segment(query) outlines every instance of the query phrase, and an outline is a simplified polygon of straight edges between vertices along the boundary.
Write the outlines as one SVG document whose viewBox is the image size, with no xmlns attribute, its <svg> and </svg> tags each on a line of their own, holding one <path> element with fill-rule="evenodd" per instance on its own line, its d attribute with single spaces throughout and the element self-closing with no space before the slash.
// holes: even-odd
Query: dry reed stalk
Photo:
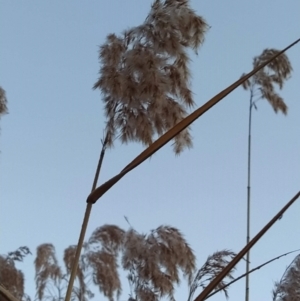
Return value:
<svg viewBox="0 0 300 301">
<path fill-rule="evenodd" d="M 219 274 L 197 297 L 194 301 L 204 301 L 208 296 L 226 276 L 244 256 L 254 245 L 273 225 L 276 221 L 278 221 L 287 209 L 298 199 L 300 195 L 300 190 L 281 210 L 277 213 L 263 229 L 248 243 L 234 258 Z"/>
<path fill-rule="evenodd" d="M 243 278 L 248 274 L 253 273 L 253 272 L 258 270 L 264 266 L 267 265 L 272 262 L 276 260 L 281 258 L 282 257 L 295 252 L 299 252 L 300 250 L 300 249 L 299 249 L 281 255 L 274 258 L 256 267 L 245 273 L 234 279 L 233 280 L 226 284 L 222 287 L 216 290 L 212 293 L 207 296 L 205 300 L 211 297 L 217 293 L 228 287 L 239 280 Z M 274 299 L 273 301 L 275 301 Z"/>
<path fill-rule="evenodd" d="M 74 260 L 73 260 L 71 269 L 70 270 L 70 277 L 65 298 L 66 301 L 70 301 L 72 293 L 74 282 L 76 277 L 82 248 L 83 248 L 84 243 L 84 239 L 88 223 L 92 207 L 92 203 L 87 203 L 85 213 L 81 230 L 77 246 L 76 248 Z M 101 169 L 106 149 L 108 136 L 107 133 L 105 138 L 102 142 L 102 148 L 101 150 L 99 159 L 91 191 L 93 192 L 95 189 L 97 184 Z"/>
<path fill-rule="evenodd" d="M 160 137 L 147 148 L 131 162 L 117 175 L 112 178 L 93 191 L 87 198 L 87 203 L 94 203 L 124 176 L 129 172 L 135 168 L 147 159 L 166 144 L 172 139 L 180 132 L 189 126 L 193 122 L 210 109 L 234 90 L 241 85 L 260 70 L 286 51 L 298 43 L 300 39 L 298 39 L 284 49 L 273 56 L 269 59 L 265 61 L 260 65 L 255 68 L 250 72 L 225 89 L 219 93 L 202 106 L 189 115 L 181 121 Z"/>
</svg>

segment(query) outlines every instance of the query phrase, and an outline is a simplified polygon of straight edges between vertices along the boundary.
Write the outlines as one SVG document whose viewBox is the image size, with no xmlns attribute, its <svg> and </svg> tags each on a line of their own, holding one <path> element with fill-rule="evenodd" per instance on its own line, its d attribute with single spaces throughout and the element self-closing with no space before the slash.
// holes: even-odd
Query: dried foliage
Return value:
<svg viewBox="0 0 300 301">
<path fill-rule="evenodd" d="M 290 265 L 288 267 L 279 282 L 275 282 L 275 287 L 273 291 L 273 301 L 296 301 L 300 300 L 300 255 L 297 255 Z"/>
<path fill-rule="evenodd" d="M 16 261 L 20 261 L 20 262 L 29 254 L 31 254 L 30 249 L 26 246 L 20 246 L 16 251 L 10 252 L 8 253 L 6 258 L 9 260 Z"/>
<path fill-rule="evenodd" d="M 150 235 L 140 234 L 133 229 L 125 231 L 116 226 L 110 225 L 106 225 L 95 230 L 89 241 L 90 246 L 89 257 L 93 267 L 94 281 L 99 287 L 102 292 L 112 301 L 115 294 L 117 297 L 121 291 L 121 284 L 118 272 L 118 257 L 120 256 L 123 269 L 128 272 L 127 276 L 131 289 L 131 298 L 143 301 L 155 301 L 163 297 L 167 296 L 170 300 L 174 300 L 174 285 L 179 283 L 179 272 L 180 270 L 190 283 L 195 269 L 195 257 L 192 251 L 180 232 L 173 227 L 163 226 L 151 231 Z"/>
<path fill-rule="evenodd" d="M 14 252 L 10 252 L 6 255 L 0 255 L 0 282 L 2 286 L 6 289 L 15 297 L 19 300 L 30 300 L 28 296 L 24 293 L 24 275 L 21 271 L 17 269 L 15 265 L 15 261 L 22 261 L 26 255 L 31 254 L 28 247 L 21 247 Z"/>
<path fill-rule="evenodd" d="M 124 243 L 125 249 L 122 259 L 122 264 L 124 269 L 129 271 L 128 278 L 133 293 L 132 297 L 136 300 L 151 301 L 156 301 L 163 297 L 167 296 L 170 300 L 174 300 L 174 285 L 180 283 L 179 272 L 181 271 L 191 284 L 193 274 L 195 269 L 195 257 L 192 250 L 186 242 L 179 230 L 172 227 L 162 226 L 154 230 L 148 235 L 138 234 L 135 230 L 131 229 L 127 232 Z"/>
<path fill-rule="evenodd" d="M 35 261 L 35 269 L 36 273 L 35 280 L 36 278 L 37 295 L 37 299 L 41 300 L 49 298 L 51 299 L 53 293 L 52 292 L 50 287 L 50 283 L 56 287 L 58 291 L 58 300 L 60 300 L 62 296 L 60 296 L 63 274 L 59 265 L 58 264 L 55 253 L 55 247 L 51 244 L 42 244 L 37 249 L 37 255 Z M 45 295 L 45 291 L 47 291 L 46 297 Z"/>
<path fill-rule="evenodd" d="M 274 85 L 278 85 L 279 89 L 282 89 L 285 81 L 290 77 L 292 71 L 292 67 L 290 62 L 286 54 L 282 54 L 274 60 L 261 70 L 254 75 L 249 79 L 243 83 L 243 88 L 246 90 L 250 90 L 251 94 L 251 97 L 256 97 L 253 103 L 256 108 L 255 103 L 260 99 L 266 99 L 270 104 L 276 113 L 280 110 L 283 114 L 287 114 L 287 106 L 284 101 L 282 97 L 277 93 L 276 93 Z M 271 49 L 265 49 L 260 56 L 253 58 L 253 66 L 254 68 L 271 58 L 274 55 L 279 52 L 279 50 Z"/>
<path fill-rule="evenodd" d="M 236 255 L 236 254 L 231 251 L 227 250 L 221 250 L 223 251 L 218 251 L 209 256 L 207 260 L 203 266 L 199 269 L 191 285 L 189 294 L 188 301 L 192 301 L 193 296 L 198 287 L 203 289 L 221 272 Z M 224 287 L 227 283 L 226 280 L 233 280 L 234 278 L 232 275 L 235 269 L 234 267 L 227 275 L 215 288 L 215 291 L 222 290 L 228 299 L 228 290 Z"/>
<path fill-rule="evenodd" d="M 104 226 L 97 228 L 93 233 L 88 242 L 89 250 L 87 257 L 93 272 L 93 281 L 99 288 L 102 293 L 111 300 L 113 300 L 115 295 L 119 298 L 121 291 L 121 283 L 119 277 L 117 260 L 119 252 L 122 248 L 124 235 L 125 231 L 114 225 L 104 225 Z"/>
<path fill-rule="evenodd" d="M 7 106 L 7 100 L 5 91 L 0 85 L 0 117 L 3 113 L 4 114 L 8 113 Z"/>
<path fill-rule="evenodd" d="M 51 244 L 42 244 L 37 249 L 37 253 L 35 261 L 37 300 L 64 300 L 68 281 L 68 278 L 72 265 L 75 256 L 76 246 L 71 246 L 64 250 L 64 260 L 66 271 L 66 273 L 63 273 L 63 269 L 58 263 L 55 252 L 55 247 Z M 86 258 L 83 254 L 80 259 L 80 263 L 77 272 L 77 281 L 78 285 L 73 287 L 72 296 L 71 300 L 87 301 L 95 295 L 86 287 L 90 284 L 88 277 L 89 275 L 88 271 L 88 266 L 86 263 Z"/>
<path fill-rule="evenodd" d="M 94 295 L 88 287 L 91 281 L 90 280 L 89 264 L 87 261 L 87 257 L 84 252 L 80 258 L 79 264 L 77 270 L 77 286 L 73 286 L 73 295 L 71 299 L 71 300 L 75 300 L 86 301 L 93 297 Z M 71 271 L 71 267 L 72 267 L 75 256 L 76 250 L 76 246 L 71 246 L 64 250 L 64 261 L 67 272 L 66 276 L 69 276 Z M 86 245 L 85 244 L 84 247 L 84 251 L 86 247 Z"/>
<path fill-rule="evenodd" d="M 125 31 L 119 36 L 112 34 L 108 35 L 106 41 L 100 48 L 99 54 L 100 66 L 100 77 L 93 87 L 100 89 L 103 95 L 107 120 L 106 130 L 108 135 L 108 146 L 112 146 L 115 139 L 119 137 L 124 144 L 130 141 L 139 141 L 146 145 L 151 144 L 155 135 L 161 135 L 184 118 L 187 114 L 187 109 L 192 107 L 194 103 L 189 85 L 190 75 L 188 66 L 189 58 L 187 52 L 188 48 L 192 48 L 197 54 L 197 50 L 203 42 L 205 33 L 208 27 L 204 19 L 196 14 L 189 6 L 189 0 L 169 0 L 163 1 L 155 0 L 149 14 L 143 24 Z M 188 129 L 183 131 L 175 137 L 174 146 L 175 153 L 179 154 L 184 148 L 192 145 L 191 137 Z"/>
<path fill-rule="evenodd" d="M 180 282 L 180 272 L 188 279 L 188 283 L 191 284 L 195 269 L 195 256 L 179 230 L 168 226 L 163 226 L 151 231 L 149 235 L 140 234 L 131 228 L 126 231 L 114 225 L 105 225 L 95 230 L 88 241 L 84 246 L 77 272 L 77 286 L 72 289 L 72 300 L 86 301 L 94 296 L 88 288 L 92 281 L 106 297 L 111 301 L 119 297 L 122 289 L 119 274 L 120 264 L 126 272 L 131 290 L 131 297 L 140 301 L 157 300 L 165 296 L 174 301 L 174 286 Z M 76 252 L 76 246 L 71 246 L 65 250 L 64 261 L 67 273 L 63 274 L 57 262 L 53 245 L 49 244 L 43 244 L 37 248 L 37 256 L 35 260 L 37 293 L 38 300 L 61 300 L 66 290 L 66 286 Z"/>
<path fill-rule="evenodd" d="M 76 282 L 72 290 L 71 301 L 87 301 L 95 296 L 89 288 L 92 283 L 111 301 L 115 300 L 121 295 L 122 287 L 119 272 L 120 267 L 126 272 L 131 292 L 129 299 L 136 301 L 156 301 L 166 297 L 170 300 L 174 301 L 175 286 L 180 284 L 181 275 L 186 279 L 190 288 L 189 301 L 198 287 L 205 288 L 207 282 L 211 281 L 227 264 L 229 259 L 235 254 L 227 250 L 217 252 L 207 258 L 206 262 L 197 273 L 195 266 L 195 255 L 179 230 L 169 226 L 161 226 L 147 234 L 139 233 L 131 227 L 126 231 L 114 225 L 105 225 L 94 230 L 88 241 L 84 244 L 77 271 Z M 71 246 L 65 249 L 63 259 L 66 272 L 58 263 L 54 246 L 48 243 L 38 246 L 35 261 L 36 299 L 40 301 L 44 300 L 59 301 L 64 300 L 71 270 L 75 256 L 76 246 Z M 22 261 L 25 255 L 30 254 L 28 247 L 21 247 L 17 251 L 9 253 L 6 257 L 0 256 L 0 283 L 21 301 L 31 301 L 24 293 L 24 274 L 15 268 L 14 261 Z M 227 283 L 223 281 L 216 289 L 221 288 Z M 232 272 L 226 278 L 232 279 Z M 227 297 L 227 290 L 223 290 Z"/>
</svg>

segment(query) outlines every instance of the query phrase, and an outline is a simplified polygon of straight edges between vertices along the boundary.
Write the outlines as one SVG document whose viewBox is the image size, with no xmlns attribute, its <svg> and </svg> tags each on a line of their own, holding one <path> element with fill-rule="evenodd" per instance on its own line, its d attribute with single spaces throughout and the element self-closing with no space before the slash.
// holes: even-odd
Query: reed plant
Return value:
<svg viewBox="0 0 300 301">
<path fill-rule="evenodd" d="M 250 93 L 249 101 L 248 134 L 248 147 L 247 162 L 248 166 L 247 171 L 247 227 L 246 242 L 249 243 L 250 239 L 250 231 L 251 187 L 251 143 L 252 121 L 252 114 L 253 108 L 257 111 L 257 103 L 261 100 L 266 100 L 272 107 L 275 113 L 281 112 L 286 116 L 288 108 L 283 98 L 276 92 L 276 85 L 280 89 L 282 89 L 286 80 L 290 78 L 292 70 L 292 66 L 286 54 L 282 54 L 275 59 L 242 84 L 242 87 Z M 280 51 L 276 49 L 265 49 L 261 54 L 253 59 L 253 68 L 255 68 L 263 63 L 276 54 L 278 54 Z M 248 252 L 246 256 L 246 271 L 247 275 L 246 278 L 245 301 L 249 301 L 249 280 L 250 260 L 250 252 Z"/>
</svg>

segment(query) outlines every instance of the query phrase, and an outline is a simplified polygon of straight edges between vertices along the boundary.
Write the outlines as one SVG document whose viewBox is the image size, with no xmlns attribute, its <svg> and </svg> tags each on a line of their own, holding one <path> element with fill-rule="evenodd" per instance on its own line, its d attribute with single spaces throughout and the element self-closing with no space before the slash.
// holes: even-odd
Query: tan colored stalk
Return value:
<svg viewBox="0 0 300 301">
<path fill-rule="evenodd" d="M 135 168 L 147 159 L 171 140 L 179 133 L 186 128 L 202 115 L 210 109 L 234 90 L 243 83 L 256 73 L 283 53 L 298 43 L 300 39 L 299 39 L 294 42 L 281 51 L 279 52 L 244 76 L 228 87 L 219 93 L 211 99 L 201 107 L 196 110 L 174 126 L 159 138 L 139 155 L 130 163 L 117 175 L 112 178 L 93 191 L 87 198 L 87 203 L 94 203 L 124 176 L 129 172 Z"/>
<path fill-rule="evenodd" d="M 6 289 L 0 285 L 0 296 L 2 295 L 6 297 L 4 299 L 3 297 L 3 301 L 21 301 L 19 300 L 15 297 Z M 0 299 L 2 300 L 2 298 Z"/>
<path fill-rule="evenodd" d="M 79 260 L 83 244 L 86 231 L 93 203 L 87 203 L 83 222 L 77 246 L 74 260 L 73 264 L 66 294 L 65 300 L 70 300 L 74 283 L 76 277 Z M 94 179 L 91 191 L 93 192 L 95 190 L 98 180 L 100 173 L 101 168 L 105 153 L 107 141 L 107 134 L 102 144 L 102 148 L 99 159 Z"/>
<path fill-rule="evenodd" d="M 300 195 L 300 190 L 271 220 L 249 243 L 245 246 L 227 266 L 206 288 L 202 291 L 194 301 L 204 301 L 212 291 L 216 288 L 218 284 L 235 266 L 243 257 L 254 245 L 273 225 L 277 220 L 281 218 L 281 217 L 290 206 L 298 199 Z"/>
<path fill-rule="evenodd" d="M 288 255 L 295 252 L 299 252 L 300 250 L 300 249 L 285 253 L 270 260 L 258 266 L 243 274 L 233 280 L 225 285 L 221 288 L 216 290 L 212 293 L 207 296 L 205 300 L 211 297 L 217 293 L 223 290 L 239 280 L 245 277 L 246 275 L 251 273 L 257 270 L 258 270 L 264 266 L 267 265 L 272 262 L 279 259 L 284 256 Z"/>
</svg>

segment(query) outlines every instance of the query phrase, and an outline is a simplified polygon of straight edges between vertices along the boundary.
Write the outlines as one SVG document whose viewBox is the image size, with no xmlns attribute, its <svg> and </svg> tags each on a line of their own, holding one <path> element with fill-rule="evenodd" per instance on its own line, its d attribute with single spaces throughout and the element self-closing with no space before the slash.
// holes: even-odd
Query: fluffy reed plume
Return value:
<svg viewBox="0 0 300 301">
<path fill-rule="evenodd" d="M 37 291 L 36 295 L 38 300 L 42 300 L 47 298 L 51 298 L 53 294 L 53 290 L 57 289 L 56 290 L 55 294 L 58 293 L 57 299 L 59 300 L 63 297 L 60 294 L 62 290 L 62 282 L 63 274 L 56 258 L 54 245 L 50 244 L 41 244 L 37 249 L 37 255 L 35 261 L 34 260 L 36 274 L 35 278 Z M 49 287 L 52 285 L 54 287 Z"/>
<path fill-rule="evenodd" d="M 210 256 L 198 272 L 195 267 L 195 255 L 179 230 L 169 226 L 161 226 L 147 234 L 142 234 L 131 228 L 126 231 L 114 225 L 105 225 L 96 229 L 84 245 L 77 272 L 75 285 L 72 290 L 71 301 L 87 301 L 95 297 L 90 288 L 93 283 L 110 301 L 116 300 L 120 295 L 122 290 L 121 280 L 119 274 L 119 269 L 123 269 L 126 273 L 130 288 L 130 300 L 141 301 L 157 301 L 166 296 L 170 301 L 174 301 L 175 286 L 179 284 L 182 276 L 186 279 L 190 288 L 189 301 L 198 287 L 205 288 L 207 282 L 211 281 L 228 263 L 228 259 L 234 256 L 233 252 L 226 250 L 217 252 Z M 64 250 L 64 267 L 60 266 L 57 260 L 54 245 L 46 243 L 38 246 L 35 260 L 36 300 L 62 301 L 65 297 L 71 269 L 75 256 L 76 246 L 70 246 Z M 9 253 L 6 257 L 0 256 L 0 283 L 21 301 L 31 301 L 24 293 L 24 276 L 21 271 L 17 270 L 14 264 L 15 260 L 21 261 L 30 251 L 25 247 L 21 247 L 17 251 Z M 223 281 L 216 289 L 222 288 L 226 283 Z M 232 279 L 232 272 L 226 277 Z M 226 297 L 228 291 L 224 290 Z"/>
<path fill-rule="evenodd" d="M 229 250 L 221 250 L 223 251 L 218 251 L 209 256 L 208 256 L 207 260 L 203 266 L 199 269 L 190 287 L 188 301 L 192 301 L 192 299 L 197 288 L 201 288 L 203 289 L 222 271 L 235 256 L 236 254 Z M 232 269 L 222 281 L 215 287 L 214 291 L 223 291 L 227 299 L 228 297 L 228 289 L 224 287 L 227 283 L 224 279 L 233 280 L 234 278 L 232 275 L 235 269 Z"/>
<path fill-rule="evenodd" d="M 14 252 L 10 252 L 6 255 L 0 255 L 0 284 L 6 289 L 15 297 L 19 300 L 29 301 L 31 299 L 24 293 L 24 275 L 21 271 L 16 268 L 15 263 L 17 261 L 22 261 L 26 255 L 31 254 L 29 249 L 26 247 L 21 247 Z"/>
<path fill-rule="evenodd" d="M 110 300 L 114 300 L 114 295 L 118 296 L 121 292 L 121 283 L 118 272 L 118 258 L 120 257 L 122 268 L 128 272 L 127 276 L 131 290 L 131 298 L 140 301 L 155 301 L 167 296 L 170 300 L 174 300 L 174 285 L 179 283 L 179 272 L 180 270 L 190 283 L 195 269 L 195 257 L 191 249 L 184 239 L 182 234 L 177 229 L 167 226 L 162 226 L 152 231 L 149 235 L 141 234 L 132 229 L 125 231 L 116 226 L 106 225 L 95 230 L 89 241 L 89 256 L 93 269 L 94 283 L 98 285 L 100 289 Z"/>
<path fill-rule="evenodd" d="M 292 67 L 290 62 L 288 58 L 285 54 L 282 54 L 274 60 L 269 64 L 246 81 L 242 85 L 245 90 L 250 90 L 251 96 L 254 97 L 253 101 L 253 105 L 256 109 L 255 103 L 260 99 L 266 99 L 270 104 L 276 113 L 280 110 L 283 114 L 287 114 L 287 106 L 284 101 L 282 97 L 277 93 L 276 93 L 274 85 L 278 85 L 279 89 L 282 89 L 285 81 L 290 77 L 292 71 Z M 253 60 L 253 66 L 254 68 L 266 61 L 275 54 L 279 52 L 279 50 L 273 49 L 265 49 L 260 56 L 255 57 Z"/>
<path fill-rule="evenodd" d="M 195 269 L 195 256 L 179 230 L 168 226 L 163 226 L 151 231 L 149 235 L 141 234 L 132 229 L 125 231 L 114 225 L 105 225 L 95 230 L 88 241 L 84 246 L 77 271 L 77 287 L 73 287 L 72 300 L 86 301 L 94 296 L 88 288 L 91 282 L 111 301 L 119 297 L 122 289 L 119 273 L 120 266 L 127 272 L 127 276 L 131 290 L 131 297 L 136 300 L 143 301 L 156 301 L 161 298 L 167 296 L 170 300 L 174 300 L 174 285 L 180 282 L 180 272 L 188 279 L 188 283 L 191 284 Z M 43 244 L 37 248 L 37 256 L 35 260 L 37 292 L 37 300 L 53 299 L 60 301 L 64 295 L 68 278 L 76 252 L 76 246 L 71 246 L 65 250 L 64 261 L 67 273 L 63 274 L 57 262 L 53 245 L 49 244 Z"/>
<path fill-rule="evenodd" d="M 87 256 L 91 267 L 92 267 L 93 283 L 97 285 L 102 293 L 111 300 L 113 300 L 115 295 L 119 298 L 121 291 L 121 284 L 118 271 L 118 256 L 123 246 L 123 242 L 125 231 L 114 225 L 104 225 L 104 226 L 97 228 L 93 233 L 88 242 L 89 251 Z"/>
<path fill-rule="evenodd" d="M 139 141 L 146 145 L 151 144 L 156 134 L 160 135 L 172 127 L 187 115 L 187 109 L 194 105 L 192 93 L 189 87 L 190 74 L 188 66 L 189 59 L 187 51 L 191 47 L 197 54 L 197 50 L 203 42 L 205 33 L 208 27 L 204 19 L 196 14 L 189 6 L 189 0 L 156 0 L 152 5 L 150 12 L 143 24 L 125 31 L 121 35 L 109 34 L 105 43 L 100 47 L 99 58 L 101 66 L 99 80 L 94 84 L 94 89 L 99 88 L 102 93 L 105 106 L 105 114 L 107 118 L 106 129 L 108 136 L 108 146 L 112 146 L 115 139 L 119 137 L 124 144 L 130 141 Z M 184 148 L 192 145 L 189 129 L 183 131 L 175 137 L 174 146 L 175 153 L 179 154 Z"/>
<path fill-rule="evenodd" d="M 175 286 L 180 283 L 180 275 L 186 278 L 191 289 L 189 299 L 190 300 L 193 294 L 198 287 L 204 288 L 206 283 L 216 276 L 227 264 L 229 260 L 235 255 L 233 252 L 226 250 L 214 253 L 197 273 L 195 266 L 195 255 L 179 230 L 169 226 L 161 226 L 151 231 L 148 235 L 139 233 L 131 227 L 127 232 L 115 225 L 104 225 L 95 230 L 88 241 L 85 245 L 83 255 L 86 267 L 88 266 L 92 274 L 92 281 L 107 298 L 112 301 L 119 297 L 121 293 L 122 287 L 121 281 L 119 275 L 119 268 L 121 268 L 126 272 L 131 292 L 130 299 L 138 301 L 157 301 L 162 298 L 166 297 L 173 301 Z M 226 283 L 224 280 L 216 289 L 222 288 Z M 227 279 L 232 279 L 232 272 L 227 275 Z M 227 296 L 227 290 L 224 288 L 225 295 Z"/>
<path fill-rule="evenodd" d="M 280 281 L 279 282 L 275 282 L 275 287 L 272 293 L 273 293 L 273 301 L 293 301 L 300 300 L 300 255 L 297 255 L 290 265 L 288 267 L 284 273 Z"/>
<path fill-rule="evenodd" d="M 38 300 L 45 300 L 50 299 L 59 301 L 64 300 L 66 289 L 68 282 L 68 276 L 70 272 L 76 249 L 77 247 L 71 246 L 64 250 L 64 260 L 66 271 L 64 274 L 62 267 L 58 263 L 55 252 L 55 247 L 51 244 L 43 244 L 37 247 L 37 253 L 35 261 L 36 281 L 36 289 L 37 291 L 36 296 Z M 72 296 L 71 300 L 86 301 L 93 297 L 92 292 L 86 286 L 89 285 L 87 267 L 84 254 L 83 256 L 82 254 L 79 266 L 77 270 L 77 285 L 73 287 Z"/>
<path fill-rule="evenodd" d="M 7 100 L 5 91 L 0 85 L 0 117 L 2 114 L 6 114 L 8 112 L 7 107 Z"/>
<path fill-rule="evenodd" d="M 91 284 L 90 277 L 91 279 L 91 274 L 89 271 L 89 263 L 87 262 L 87 258 L 85 254 L 86 253 L 83 253 L 80 258 L 79 264 L 77 270 L 77 285 L 73 287 L 73 295 L 71 299 L 72 300 L 86 301 L 92 298 L 94 295 L 90 289 L 87 287 Z M 67 272 L 66 275 L 66 279 L 70 274 L 71 270 L 75 256 L 76 250 L 76 246 L 69 246 L 64 252 L 64 261 Z M 86 245 L 84 245 L 84 250 L 86 249 Z"/>
</svg>

